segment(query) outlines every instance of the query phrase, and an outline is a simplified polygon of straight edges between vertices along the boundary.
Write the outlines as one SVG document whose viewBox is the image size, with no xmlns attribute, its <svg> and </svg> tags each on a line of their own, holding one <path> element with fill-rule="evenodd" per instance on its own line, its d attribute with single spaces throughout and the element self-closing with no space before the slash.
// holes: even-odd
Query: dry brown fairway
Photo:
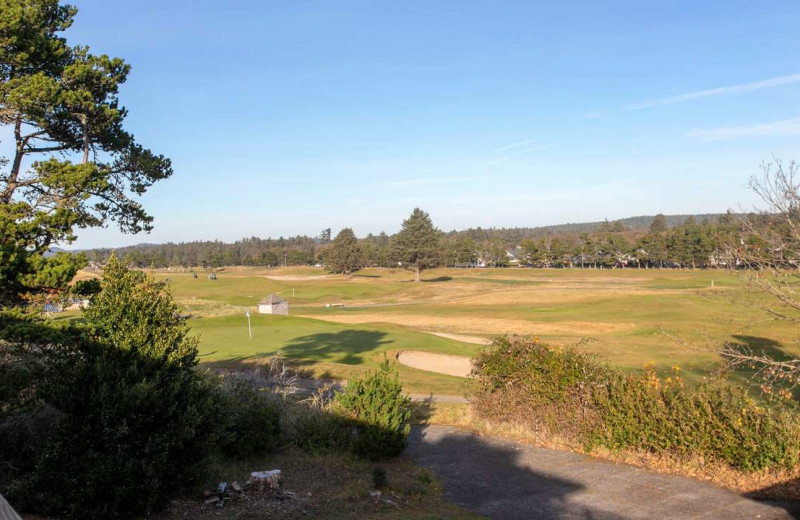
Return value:
<svg viewBox="0 0 800 520">
<path fill-rule="evenodd" d="M 376 298 L 344 302 L 344 307 L 323 309 L 314 304 L 296 309 L 297 314 L 340 323 L 355 324 L 392 324 L 430 333 L 487 337 L 505 333 L 533 335 L 555 343 L 569 344 L 584 340 L 581 346 L 624 368 L 638 370 L 647 362 L 655 361 L 664 371 L 675 364 L 686 370 L 690 377 L 699 378 L 711 371 L 719 360 L 712 351 L 726 341 L 736 341 L 756 346 L 773 347 L 798 354 L 796 332 L 791 326 L 766 320 L 736 301 L 742 290 L 742 283 L 736 276 L 724 271 L 678 270 L 481 269 L 461 270 L 450 269 L 427 272 L 422 283 L 409 282 L 410 275 L 401 271 L 369 270 L 342 283 L 369 284 L 393 290 Z"/>
</svg>

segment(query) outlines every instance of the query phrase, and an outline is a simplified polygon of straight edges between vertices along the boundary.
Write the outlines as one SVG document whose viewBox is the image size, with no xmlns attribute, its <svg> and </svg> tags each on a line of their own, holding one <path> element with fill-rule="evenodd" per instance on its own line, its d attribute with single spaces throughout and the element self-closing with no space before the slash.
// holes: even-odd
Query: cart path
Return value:
<svg viewBox="0 0 800 520">
<path fill-rule="evenodd" d="M 425 426 L 412 429 L 406 455 L 419 464 L 432 470 L 442 482 L 446 500 L 490 519 L 638 519 L 659 518 L 682 519 L 792 519 L 792 514 L 779 505 L 755 501 L 714 485 L 680 476 L 656 474 L 641 468 L 606 461 L 570 452 L 541 448 L 490 437 L 481 437 L 449 427 Z"/>
</svg>

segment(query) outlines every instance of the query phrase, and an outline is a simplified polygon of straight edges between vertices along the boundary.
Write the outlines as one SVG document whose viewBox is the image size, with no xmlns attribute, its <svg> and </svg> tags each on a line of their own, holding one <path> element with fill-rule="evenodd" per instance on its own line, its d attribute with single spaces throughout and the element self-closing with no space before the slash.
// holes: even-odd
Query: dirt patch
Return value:
<svg viewBox="0 0 800 520">
<path fill-rule="evenodd" d="M 387 487 L 378 494 L 373 492 L 373 471 L 377 464 L 356 458 L 349 454 L 309 454 L 291 447 L 269 455 L 250 457 L 245 461 L 223 460 L 213 465 L 207 481 L 201 487 L 187 490 L 186 495 L 170 502 L 166 510 L 152 516 L 152 520 L 192 520 L 203 519 L 226 520 L 259 520 L 263 519 L 304 520 L 315 518 L 346 520 L 386 518 L 419 520 L 435 518 L 452 519 L 479 518 L 444 501 L 441 496 L 441 487 L 434 475 L 427 470 L 415 465 L 405 457 L 398 457 L 379 466 L 386 472 Z M 251 471 L 282 469 L 281 495 L 266 491 L 260 493 L 249 490 L 241 495 L 235 494 L 225 500 L 223 509 L 217 509 L 214 504 L 205 505 L 202 490 L 216 490 L 220 481 L 244 483 Z"/>
<path fill-rule="evenodd" d="M 402 351 L 397 356 L 398 362 L 404 365 L 422 370 L 460 377 L 468 377 L 471 371 L 471 359 L 466 357 L 426 352 L 422 351 Z"/>
<path fill-rule="evenodd" d="M 546 323 L 515 319 L 496 319 L 492 318 L 478 319 L 471 317 L 421 315 L 399 313 L 359 313 L 355 314 L 317 315 L 313 318 L 329 321 L 352 324 L 371 323 L 389 323 L 407 326 L 428 331 L 473 334 L 574 335 L 602 334 L 630 330 L 636 326 L 630 323 L 586 322 L 571 321 L 567 322 Z"/>
<path fill-rule="evenodd" d="M 223 302 L 211 300 L 191 298 L 181 298 L 177 300 L 182 310 L 193 317 L 214 317 L 243 314 L 251 307 L 231 305 Z"/>
</svg>

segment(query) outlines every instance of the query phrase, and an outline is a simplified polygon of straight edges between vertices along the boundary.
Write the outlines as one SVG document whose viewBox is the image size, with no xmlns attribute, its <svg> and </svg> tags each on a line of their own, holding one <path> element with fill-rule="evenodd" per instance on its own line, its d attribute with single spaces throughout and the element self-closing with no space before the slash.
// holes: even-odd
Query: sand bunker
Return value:
<svg viewBox="0 0 800 520">
<path fill-rule="evenodd" d="M 471 371 L 471 359 L 466 357 L 433 353 L 421 351 L 402 351 L 397 356 L 398 363 L 414 368 L 459 377 L 468 377 Z"/>
</svg>

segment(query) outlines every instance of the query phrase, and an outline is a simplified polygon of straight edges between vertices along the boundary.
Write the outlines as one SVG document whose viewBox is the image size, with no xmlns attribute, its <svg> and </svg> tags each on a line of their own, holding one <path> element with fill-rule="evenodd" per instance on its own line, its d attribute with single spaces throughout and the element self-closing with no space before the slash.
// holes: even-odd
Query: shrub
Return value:
<svg viewBox="0 0 800 520">
<path fill-rule="evenodd" d="M 329 388 L 320 389 L 308 400 L 307 405 L 295 410 L 295 416 L 292 422 L 292 436 L 297 445 L 305 450 L 315 452 L 349 451 L 359 456 L 374 460 L 395 456 L 403 451 L 410 426 L 410 399 L 402 393 L 402 387 L 396 371 L 388 361 L 383 361 L 377 370 L 359 378 L 351 379 L 342 391 L 335 392 L 332 398 Z"/>
<path fill-rule="evenodd" d="M 378 459 L 395 456 L 403 451 L 410 426 L 410 398 L 402 393 L 402 385 L 399 381 L 397 372 L 392 367 L 388 360 L 384 360 L 376 371 L 360 378 L 351 379 L 343 391 L 336 394 L 335 401 L 335 410 L 350 422 L 354 432 L 351 446 L 355 454 L 371 459 Z"/>
<path fill-rule="evenodd" d="M 350 429 L 349 422 L 334 412 L 330 387 L 326 385 L 315 392 L 312 397 L 295 409 L 292 425 L 292 433 L 294 442 L 303 450 L 316 453 L 341 452 L 350 450 Z"/>
<path fill-rule="evenodd" d="M 281 426 L 280 422 L 282 405 L 280 399 L 266 389 L 258 388 L 253 380 L 246 378 L 226 377 L 220 379 L 218 398 L 218 415 L 217 445 L 224 454 L 241 457 L 276 449 L 281 438 Z"/>
<path fill-rule="evenodd" d="M 58 417 L 55 427 L 27 471 L 15 476 L 8 488 L 14 500 L 28 510 L 63 518 L 128 518 L 147 514 L 164 504 L 168 492 L 199 477 L 214 437 L 213 390 L 194 369 L 197 362 L 197 339 L 188 336 L 188 329 L 170 295 L 164 291 L 163 285 L 146 278 L 142 273 L 130 271 L 113 259 L 107 264 L 101 290 L 85 313 L 86 327 L 60 330 L 42 326 L 39 341 L 24 334 L 25 329 L 8 340 L 47 354 L 42 378 L 28 386 L 35 392 L 34 406 L 53 407 Z"/>
<path fill-rule="evenodd" d="M 646 366 L 644 374 L 629 375 L 599 362 L 594 357 L 571 348 L 555 348 L 528 338 L 516 337 L 496 338 L 492 346 L 481 351 L 475 359 L 473 404 L 481 416 L 498 420 L 522 422 L 534 429 L 591 448 L 601 446 L 614 450 L 645 450 L 650 452 L 702 457 L 748 471 L 775 467 L 794 468 L 800 460 L 800 421 L 795 413 L 786 409 L 761 407 L 741 389 L 718 382 L 696 386 L 688 384 L 681 378 L 677 366 L 669 377 L 659 378 L 652 365 Z"/>
<path fill-rule="evenodd" d="M 0 491 L 17 477 L 30 471 L 37 456 L 42 449 L 62 414 L 39 400 L 36 389 L 37 383 L 50 380 L 52 376 L 52 363 L 48 363 L 51 351 L 65 339 L 63 335 L 44 326 L 44 322 L 22 312 L 0 311 Z M 40 344 L 48 344 L 50 348 L 42 348 Z"/>
<path fill-rule="evenodd" d="M 350 450 L 350 429 L 348 423 L 339 416 L 320 410 L 307 408 L 300 411 L 296 416 L 293 422 L 293 438 L 299 448 L 314 453 L 346 452 Z"/>
</svg>

